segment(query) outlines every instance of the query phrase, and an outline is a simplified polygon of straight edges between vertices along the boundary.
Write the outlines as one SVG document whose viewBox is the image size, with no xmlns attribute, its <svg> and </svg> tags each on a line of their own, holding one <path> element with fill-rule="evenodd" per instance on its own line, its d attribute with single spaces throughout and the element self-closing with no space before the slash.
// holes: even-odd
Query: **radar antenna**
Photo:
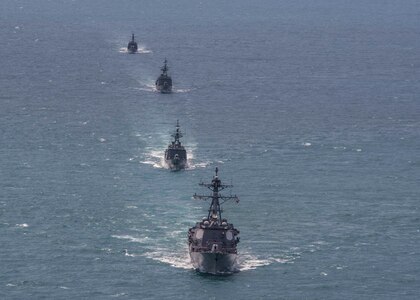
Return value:
<svg viewBox="0 0 420 300">
<path fill-rule="evenodd" d="M 174 139 L 174 144 L 179 145 L 181 145 L 181 143 L 179 139 L 182 137 L 183 137 L 183 135 L 180 129 L 179 120 L 177 120 L 176 129 L 176 131 L 171 135 Z"/>
<path fill-rule="evenodd" d="M 212 195 L 199 195 L 195 194 L 193 195 L 194 199 L 206 200 L 211 199 L 212 201 L 210 206 L 208 215 L 208 219 L 215 222 L 221 226 L 222 218 L 221 212 L 222 212 L 220 205 L 229 200 L 233 200 L 237 203 L 239 202 L 239 198 L 236 195 L 232 196 L 222 196 L 219 192 L 226 188 L 230 188 L 234 186 L 230 185 L 224 185 L 218 177 L 218 169 L 216 166 L 215 171 L 215 175 L 213 178 L 212 182 L 208 184 L 203 182 L 198 185 L 206 187 L 212 191 Z M 220 201 L 224 201 L 221 204 Z"/>
<path fill-rule="evenodd" d="M 161 69 L 162 73 L 162 75 L 165 75 L 166 77 L 167 73 L 167 72 L 169 69 L 167 65 L 167 60 L 166 57 L 164 61 L 164 65 Z"/>
</svg>

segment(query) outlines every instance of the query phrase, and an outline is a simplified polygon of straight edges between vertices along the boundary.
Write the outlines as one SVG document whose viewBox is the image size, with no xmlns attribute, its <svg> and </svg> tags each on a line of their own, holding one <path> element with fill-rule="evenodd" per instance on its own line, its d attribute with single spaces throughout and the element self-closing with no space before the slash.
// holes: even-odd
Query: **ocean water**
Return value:
<svg viewBox="0 0 420 300">
<path fill-rule="evenodd" d="M 221 1 L 47 0 L 2 0 L 0 4 L 0 165 L 0 299 L 418 299 L 420 287 L 420 8 L 418 1 L 246 0 Z M 231 192 L 240 196 L 241 203 L 224 203 L 224 214 L 242 233 L 238 248 L 240 272 L 228 277 L 202 276 L 190 268 L 187 247 L 187 229 L 207 214 L 207 203 L 192 199 L 193 193 L 204 193 L 197 183 L 210 180 L 217 165 L 223 182 L 235 185 Z M 190 158 L 188 171 L 170 172 L 162 162 L 163 152 L 179 119 Z M 165 57 L 169 62 L 175 93 L 161 96 L 152 87 Z M 123 51 L 133 31 L 141 49 L 135 56 Z"/>
</svg>

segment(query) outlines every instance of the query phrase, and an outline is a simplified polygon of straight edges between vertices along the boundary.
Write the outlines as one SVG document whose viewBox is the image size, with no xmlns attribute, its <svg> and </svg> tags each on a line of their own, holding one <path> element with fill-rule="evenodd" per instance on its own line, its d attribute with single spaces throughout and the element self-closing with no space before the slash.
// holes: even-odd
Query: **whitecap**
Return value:
<svg viewBox="0 0 420 300">
<path fill-rule="evenodd" d="M 238 267 L 239 271 L 242 271 L 253 270 L 259 267 L 262 267 L 270 265 L 274 263 L 283 263 L 281 264 L 293 263 L 293 262 L 295 258 L 291 257 L 286 257 L 278 258 L 274 257 L 262 258 L 249 253 L 245 253 L 241 254 L 242 253 L 238 254 Z"/>
<path fill-rule="evenodd" d="M 177 93 L 187 93 L 193 90 L 191 89 L 174 89 L 174 92 Z"/>
<path fill-rule="evenodd" d="M 134 205 L 129 205 L 125 207 L 128 209 L 137 209 L 138 207 Z"/>
<path fill-rule="evenodd" d="M 165 162 L 164 157 L 164 150 L 149 150 L 149 151 L 145 153 L 145 160 L 140 162 L 143 164 L 146 164 L 151 165 L 155 168 L 160 169 L 165 168 L 169 168 Z"/>
<path fill-rule="evenodd" d="M 194 151 L 195 147 L 193 146 L 188 146 L 191 148 L 187 148 L 187 157 L 188 157 L 187 161 L 187 165 L 186 169 L 189 170 L 193 170 L 199 168 L 204 168 L 208 166 L 208 165 L 212 163 L 209 161 L 199 161 L 195 158 Z"/>
<path fill-rule="evenodd" d="M 123 251 L 125 256 L 132 257 L 136 257 L 137 255 L 129 253 L 127 249 L 123 249 L 125 250 Z"/>
<path fill-rule="evenodd" d="M 149 92 L 157 92 L 156 86 L 154 84 L 146 83 L 141 83 L 141 82 L 139 83 L 143 86 L 139 87 L 136 87 L 133 89 L 137 90 Z"/>
<path fill-rule="evenodd" d="M 153 51 L 149 49 L 144 46 L 139 46 L 137 52 L 131 54 L 148 54 L 153 53 Z M 126 47 L 122 47 L 119 49 L 119 53 L 128 53 L 128 51 Z"/>
<path fill-rule="evenodd" d="M 275 262 L 284 264 L 289 263 L 293 263 L 292 259 L 293 260 L 294 259 L 288 258 L 273 258 L 273 262 L 274 260 Z"/>
<path fill-rule="evenodd" d="M 114 297 L 114 298 L 122 296 L 125 296 L 129 294 L 125 293 L 119 293 L 117 294 L 112 295 L 109 297 Z"/>
<path fill-rule="evenodd" d="M 153 260 L 161 262 L 169 265 L 176 268 L 185 269 L 193 269 L 189 256 L 187 247 L 185 247 L 183 252 L 174 252 L 168 249 L 163 248 L 155 249 L 159 251 L 147 252 L 144 255 L 144 256 Z"/>
<path fill-rule="evenodd" d="M 113 235 L 111 236 L 118 239 L 129 240 L 131 242 L 143 243 L 147 241 L 150 238 L 146 236 L 147 237 L 138 238 L 140 237 L 135 237 L 128 235 Z"/>
<path fill-rule="evenodd" d="M 164 168 L 164 165 L 162 165 L 153 161 L 146 161 L 148 160 L 140 162 L 143 164 L 150 165 L 151 165 L 155 168 Z"/>
<path fill-rule="evenodd" d="M 238 266 L 239 271 L 242 271 L 253 270 L 259 267 L 266 266 L 270 264 L 271 262 L 268 260 L 248 260 L 244 262 L 243 262 L 240 264 Z"/>
<path fill-rule="evenodd" d="M 193 161 L 189 159 L 188 160 L 187 170 L 193 170 L 199 168 L 204 168 L 211 164 L 211 162 L 210 161 L 202 162 L 193 163 Z"/>
<path fill-rule="evenodd" d="M 145 257 L 152 260 L 163 263 L 176 268 L 185 269 L 192 269 L 188 252 L 188 247 L 186 243 L 178 241 L 183 240 L 185 233 L 181 224 L 174 223 L 171 228 L 176 227 L 176 229 L 171 231 L 167 229 L 162 237 L 155 239 L 150 239 L 146 237 L 142 238 L 130 235 L 113 235 L 114 238 L 124 239 L 135 242 L 140 242 L 140 249 L 138 254 L 127 253 L 129 251 L 124 250 L 126 256 L 134 257 L 139 256 Z"/>
<path fill-rule="evenodd" d="M 137 53 L 142 54 L 148 54 L 153 53 L 153 51 L 144 47 L 140 47 L 137 52 Z"/>
<path fill-rule="evenodd" d="M 255 256 L 248 254 L 239 254 L 238 257 L 238 267 L 239 271 L 242 271 L 253 270 L 259 267 L 270 265 L 272 261 L 268 259 L 261 259 Z"/>
<path fill-rule="evenodd" d="M 26 223 L 21 223 L 23 224 L 16 224 L 17 227 L 22 228 L 26 228 L 30 226 Z"/>
</svg>

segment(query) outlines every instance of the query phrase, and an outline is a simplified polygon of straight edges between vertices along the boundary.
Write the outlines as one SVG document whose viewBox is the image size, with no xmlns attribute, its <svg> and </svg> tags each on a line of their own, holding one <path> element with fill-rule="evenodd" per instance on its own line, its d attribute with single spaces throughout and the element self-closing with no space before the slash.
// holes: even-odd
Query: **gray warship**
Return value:
<svg viewBox="0 0 420 300">
<path fill-rule="evenodd" d="M 171 170 L 179 171 L 177 170 L 185 169 L 187 165 L 187 153 L 183 145 L 181 144 L 180 139 L 183 136 L 180 130 L 179 122 L 177 119 L 176 129 L 172 136 L 174 139 L 165 151 L 165 161 Z"/>
<path fill-rule="evenodd" d="M 220 205 L 229 200 L 234 200 L 239 203 L 239 198 L 236 196 L 222 196 L 219 192 L 226 188 L 233 187 L 230 185 L 224 185 L 218 177 L 218 168 L 216 168 L 214 177 L 210 184 L 200 183 L 200 186 L 206 187 L 212 191 L 212 195 L 207 196 L 194 194 L 194 199 L 211 200 L 208 216 L 200 222 L 197 222 L 195 226 L 189 229 L 188 234 L 189 252 L 193 266 L 198 272 L 219 275 L 227 275 L 238 271 L 237 266 L 237 245 L 239 242 L 239 231 L 230 223 L 225 219 L 222 218 L 222 210 Z"/>
<path fill-rule="evenodd" d="M 133 40 L 129 41 L 127 48 L 127 51 L 131 54 L 133 54 L 137 52 L 138 51 L 138 47 L 137 42 L 135 42 L 134 38 L 134 34 L 132 34 L 132 39 Z"/>
<path fill-rule="evenodd" d="M 161 74 L 157 79 L 155 83 L 156 87 L 156 89 L 162 93 L 171 93 L 172 91 L 172 79 L 167 73 L 169 69 L 167 65 L 167 61 L 165 57 L 164 64 L 164 65 L 161 69 L 162 73 Z"/>
</svg>

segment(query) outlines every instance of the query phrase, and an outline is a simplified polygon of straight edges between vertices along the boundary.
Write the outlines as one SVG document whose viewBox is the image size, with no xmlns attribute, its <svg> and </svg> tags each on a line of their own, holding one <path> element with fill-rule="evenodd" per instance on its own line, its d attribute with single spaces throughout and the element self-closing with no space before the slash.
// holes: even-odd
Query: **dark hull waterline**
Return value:
<svg viewBox="0 0 420 300">
<path fill-rule="evenodd" d="M 237 254 L 229 254 L 206 252 L 190 252 L 191 261 L 194 268 L 198 271 L 202 273 L 207 273 L 216 275 L 231 274 L 238 271 L 236 262 L 237 258 Z"/>
<path fill-rule="evenodd" d="M 175 170 L 176 171 L 184 169 L 188 166 L 187 165 L 186 161 L 180 160 L 175 161 L 173 160 L 166 160 L 166 163 L 171 170 Z"/>
<path fill-rule="evenodd" d="M 166 88 L 167 87 L 156 86 L 156 88 L 159 92 L 164 94 L 168 94 L 172 93 L 172 87 Z"/>
</svg>

